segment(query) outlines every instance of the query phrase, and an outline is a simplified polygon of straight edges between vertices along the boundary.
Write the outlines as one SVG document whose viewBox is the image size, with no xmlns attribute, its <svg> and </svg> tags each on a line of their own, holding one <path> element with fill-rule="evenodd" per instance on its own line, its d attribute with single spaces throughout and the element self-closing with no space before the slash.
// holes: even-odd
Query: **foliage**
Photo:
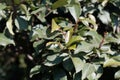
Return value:
<svg viewBox="0 0 120 80">
<path fill-rule="evenodd" d="M 60 0 L 1 0 L 0 3 L 0 48 L 1 46 L 0 53 L 0 75 L 0 80 L 24 80 L 28 79 L 33 80 L 87 80 L 96 80 L 100 79 L 104 72 L 104 68 L 111 67 L 117 69 L 114 75 L 114 79 L 120 79 L 120 40 L 120 1 L 118 0 Z M 21 71 L 22 77 L 18 78 L 11 75 L 7 76 L 9 74 L 16 74 L 18 68 Z M 13 73 L 9 73 L 13 69 Z"/>
</svg>

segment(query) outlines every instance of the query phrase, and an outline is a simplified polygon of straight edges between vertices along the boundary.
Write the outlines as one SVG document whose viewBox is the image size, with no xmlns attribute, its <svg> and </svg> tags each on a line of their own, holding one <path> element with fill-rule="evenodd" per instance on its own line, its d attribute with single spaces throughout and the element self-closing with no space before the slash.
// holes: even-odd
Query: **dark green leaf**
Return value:
<svg viewBox="0 0 120 80">
<path fill-rule="evenodd" d="M 63 66 L 67 71 L 71 71 L 74 67 L 71 59 L 69 57 L 67 60 L 66 58 L 63 62 Z"/>
<path fill-rule="evenodd" d="M 55 68 L 53 72 L 53 76 L 54 80 L 68 80 L 67 77 L 67 76 L 64 70 L 60 68 Z"/>
<path fill-rule="evenodd" d="M 21 30 L 27 30 L 28 28 L 28 22 L 24 19 L 18 16 L 15 20 L 15 24 L 18 29 Z"/>
</svg>

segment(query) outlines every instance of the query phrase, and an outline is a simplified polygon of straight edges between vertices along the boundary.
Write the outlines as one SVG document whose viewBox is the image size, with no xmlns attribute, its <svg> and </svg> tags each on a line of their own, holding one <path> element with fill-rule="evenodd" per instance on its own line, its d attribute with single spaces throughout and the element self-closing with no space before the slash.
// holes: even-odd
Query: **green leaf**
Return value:
<svg viewBox="0 0 120 80">
<path fill-rule="evenodd" d="M 115 59 L 114 60 L 120 61 L 120 55 L 118 55 L 111 58 Z"/>
<path fill-rule="evenodd" d="M 81 13 L 81 7 L 79 2 L 75 2 L 77 3 L 71 3 L 69 7 L 68 8 L 75 21 L 77 22 Z"/>
<path fill-rule="evenodd" d="M 41 7 L 31 12 L 31 14 L 33 14 L 42 22 L 46 22 L 45 15 L 46 17 L 46 9 L 47 11 L 46 7 L 42 6 L 44 7 Z"/>
<path fill-rule="evenodd" d="M 120 66 L 120 61 L 114 60 L 116 59 L 111 58 L 111 59 L 106 60 L 103 65 L 103 67 L 116 67 Z"/>
<path fill-rule="evenodd" d="M 95 68 L 93 64 L 87 63 L 85 64 L 84 65 L 84 66 L 82 70 L 82 80 L 85 80 L 83 79 L 88 78 L 86 77 L 90 75 L 94 72 L 95 72 L 96 69 Z"/>
<path fill-rule="evenodd" d="M 63 34 L 65 41 L 65 43 L 68 43 L 69 42 L 71 37 L 72 37 L 73 33 L 73 28 L 72 28 L 68 31 L 67 32 L 64 36 Z"/>
<path fill-rule="evenodd" d="M 84 40 L 84 38 L 80 36 L 72 36 L 72 39 L 71 37 L 69 41 L 66 45 L 68 48 L 71 44 L 75 44 L 74 43 L 79 41 Z"/>
<path fill-rule="evenodd" d="M 77 73 L 76 72 L 73 76 L 73 80 L 81 80 L 81 72 Z"/>
<path fill-rule="evenodd" d="M 100 65 L 94 65 L 95 69 L 96 69 L 95 73 L 96 75 L 94 77 L 96 80 L 100 78 L 102 76 L 103 72 L 103 67 Z"/>
<path fill-rule="evenodd" d="M 52 9 L 56 9 L 60 7 L 62 7 L 67 4 L 69 3 L 67 1 L 69 0 L 63 0 L 65 1 L 61 0 L 57 0 L 54 4 L 53 2 Z"/>
<path fill-rule="evenodd" d="M 63 64 L 63 66 L 68 72 L 72 70 L 74 67 L 71 59 L 69 58 L 65 60 L 64 60 L 62 64 Z"/>
<path fill-rule="evenodd" d="M 94 48 L 98 48 L 102 40 L 103 39 L 101 35 L 100 35 L 94 30 L 90 30 L 89 32 L 85 32 L 87 33 L 83 36 L 89 36 L 93 38 L 87 42 L 88 41 L 82 41 L 81 44 L 78 45 L 75 51 L 75 55 L 76 54 L 80 52 L 84 52 L 88 53 L 89 52 Z"/>
<path fill-rule="evenodd" d="M 14 35 L 12 21 L 13 23 L 12 16 L 13 13 L 11 13 L 11 14 L 7 22 L 6 21 L 6 26 L 8 29 L 10 33 L 10 34 Z"/>
<path fill-rule="evenodd" d="M 4 34 L 0 33 L 0 45 L 5 46 L 9 44 L 15 44 L 13 40 L 6 37 Z"/>
<path fill-rule="evenodd" d="M 30 78 L 34 75 L 39 73 L 41 68 L 41 65 L 37 65 L 31 69 L 30 72 Z"/>
<path fill-rule="evenodd" d="M 59 30 L 60 26 L 58 25 L 57 24 L 53 18 L 52 20 L 52 28 L 51 32 L 53 32 L 57 30 Z"/>
<path fill-rule="evenodd" d="M 48 55 L 46 61 L 44 63 L 45 66 L 53 66 L 59 64 L 61 61 L 62 63 L 62 61 L 64 57 L 62 57 L 58 54 L 54 54 L 52 55 Z"/>
<path fill-rule="evenodd" d="M 18 29 L 21 30 L 27 30 L 28 28 L 28 22 L 24 19 L 18 16 L 17 16 L 15 20 L 15 24 Z"/>
<path fill-rule="evenodd" d="M 83 61 L 78 57 L 71 57 L 73 64 L 75 68 L 76 72 L 77 73 L 81 71 L 83 69 L 84 65 Z"/>
<path fill-rule="evenodd" d="M 24 4 L 20 4 L 20 6 L 21 10 L 26 14 L 27 17 L 29 14 L 29 12 L 26 5 Z"/>
<path fill-rule="evenodd" d="M 120 34 L 116 34 L 115 36 L 117 37 L 115 37 L 111 34 L 107 34 L 109 35 L 106 35 L 105 39 L 105 43 L 110 43 L 111 42 L 119 44 L 120 42 Z"/>
<path fill-rule="evenodd" d="M 19 0 L 14 0 L 14 3 L 17 5 L 19 5 L 21 1 Z"/>
<path fill-rule="evenodd" d="M 34 41 L 33 46 L 34 48 L 38 55 L 39 52 L 40 53 L 45 45 L 44 42 L 45 44 L 45 40 L 40 40 L 35 42 Z"/>
<path fill-rule="evenodd" d="M 2 10 L 6 8 L 8 6 L 4 5 L 6 4 L 0 3 L 0 10 Z"/>
<path fill-rule="evenodd" d="M 53 80 L 68 80 L 67 77 L 67 76 L 64 70 L 60 68 L 55 68 L 53 71 Z"/>
<path fill-rule="evenodd" d="M 43 27 L 39 26 L 41 27 L 35 29 L 35 31 L 33 28 L 32 36 L 31 37 L 33 41 L 35 38 L 47 39 L 50 40 L 48 39 L 53 39 L 61 34 L 60 32 L 54 31 L 52 34 L 50 31 L 48 28 L 49 27 Z"/>
<path fill-rule="evenodd" d="M 103 12 L 102 10 L 100 14 L 99 12 L 98 18 L 103 22 L 101 23 L 108 24 L 111 22 L 110 13 L 106 11 L 103 10 Z"/>
<path fill-rule="evenodd" d="M 86 52 L 86 53 L 90 52 L 93 48 L 94 46 L 90 43 L 88 43 L 84 41 L 82 42 L 81 43 L 81 44 L 77 46 L 77 47 L 74 53 L 76 54 L 80 52 Z"/>
<path fill-rule="evenodd" d="M 114 74 L 115 79 L 120 79 L 120 70 L 118 70 L 115 74 L 115 76 Z"/>
</svg>

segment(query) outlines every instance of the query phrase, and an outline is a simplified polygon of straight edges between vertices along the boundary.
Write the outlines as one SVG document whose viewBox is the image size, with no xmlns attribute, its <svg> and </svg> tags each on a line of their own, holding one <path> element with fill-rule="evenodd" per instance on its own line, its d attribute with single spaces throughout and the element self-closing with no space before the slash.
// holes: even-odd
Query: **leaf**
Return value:
<svg viewBox="0 0 120 80">
<path fill-rule="evenodd" d="M 77 47 L 74 53 L 76 54 L 80 52 L 84 52 L 88 53 L 89 52 L 93 49 L 93 45 L 84 41 L 82 42 L 81 43 L 81 44 L 77 46 Z"/>
<path fill-rule="evenodd" d="M 63 64 L 63 66 L 68 72 L 72 70 L 74 67 L 71 59 L 69 58 L 65 60 L 64 60 L 62 64 Z"/>
<path fill-rule="evenodd" d="M 120 55 L 118 55 L 111 58 L 115 59 L 114 60 L 120 61 Z"/>
<path fill-rule="evenodd" d="M 88 76 L 92 74 L 94 71 L 95 73 L 95 69 L 94 65 L 90 64 L 91 63 L 88 63 L 84 64 L 84 66 L 82 70 L 82 80 L 83 80 Z"/>
<path fill-rule="evenodd" d="M 46 9 L 47 11 L 46 7 L 42 6 L 44 7 L 41 7 L 31 12 L 31 14 L 33 14 L 42 22 L 46 22 L 45 15 L 46 17 Z"/>
<path fill-rule="evenodd" d="M 62 33 L 55 31 L 52 33 L 50 31 L 48 28 L 49 27 L 43 27 L 39 26 L 41 27 L 35 29 L 34 31 L 34 28 L 31 34 L 33 35 L 31 37 L 33 41 L 35 38 L 39 39 L 37 38 L 44 39 L 49 39 L 47 40 L 53 39 L 60 35 Z"/>
<path fill-rule="evenodd" d="M 60 7 L 62 7 L 67 4 L 69 3 L 67 1 L 69 0 L 63 0 L 65 1 L 61 0 L 57 0 L 54 4 L 53 2 L 52 9 L 56 9 Z"/>
<path fill-rule="evenodd" d="M 72 38 L 70 38 L 69 42 L 65 45 L 68 47 L 72 45 L 70 44 L 74 44 L 74 43 L 79 41 L 84 40 L 84 38 L 80 36 L 72 36 Z"/>
<path fill-rule="evenodd" d="M 0 45 L 5 46 L 9 44 L 15 44 L 13 40 L 6 37 L 4 34 L 0 33 Z"/>
<path fill-rule="evenodd" d="M 120 42 L 120 35 L 119 34 L 114 36 L 116 36 L 115 38 L 112 34 L 108 34 L 107 36 L 106 34 L 105 43 L 110 43 L 111 42 L 119 44 Z"/>
<path fill-rule="evenodd" d="M 115 74 L 115 76 L 114 74 L 115 79 L 120 79 L 120 70 L 118 70 Z"/>
<path fill-rule="evenodd" d="M 91 36 L 92 38 L 92 39 L 88 41 L 90 42 L 84 41 L 82 41 L 81 44 L 78 45 L 74 53 L 76 54 L 80 52 L 84 52 L 88 53 L 89 52 L 94 48 L 98 48 L 101 42 L 102 38 L 102 36 L 98 34 L 95 30 L 92 30 L 88 32 L 87 31 L 85 35 L 87 36 Z"/>
<path fill-rule="evenodd" d="M 56 67 L 53 71 L 53 80 L 68 80 L 67 77 L 67 76 L 64 70 L 60 68 L 58 68 Z"/>
<path fill-rule="evenodd" d="M 73 28 L 72 28 L 68 31 L 67 32 L 64 36 L 63 34 L 63 38 L 65 39 L 65 43 L 67 44 L 72 36 L 73 34 Z"/>
<path fill-rule="evenodd" d="M 6 25 L 10 33 L 10 34 L 14 35 L 12 21 L 13 23 L 12 16 L 13 13 L 12 12 L 7 22 L 6 21 Z"/>
<path fill-rule="evenodd" d="M 20 7 L 26 15 L 27 17 L 29 14 L 29 13 L 27 9 L 27 6 L 23 4 L 20 4 Z"/>
<path fill-rule="evenodd" d="M 102 22 L 103 23 L 107 25 L 111 22 L 110 13 L 106 11 L 102 10 L 104 11 L 100 11 L 102 12 L 98 14 L 98 17 Z"/>
<path fill-rule="evenodd" d="M 82 60 L 78 57 L 71 57 L 74 67 L 75 67 L 76 73 L 80 72 L 83 68 L 84 64 Z"/>
<path fill-rule="evenodd" d="M 60 26 L 56 24 L 55 20 L 53 18 L 52 20 L 52 28 L 51 32 L 53 32 L 57 30 L 59 30 Z"/>
<path fill-rule="evenodd" d="M 111 59 L 106 60 L 103 65 L 103 67 L 116 67 L 120 66 L 120 61 L 114 60 L 116 59 L 111 58 Z"/>
<path fill-rule="evenodd" d="M 77 3 L 71 3 L 69 7 L 68 8 L 75 21 L 77 22 L 81 13 L 81 7 L 79 2 L 75 2 Z"/>
<path fill-rule="evenodd" d="M 58 54 L 54 54 L 52 55 L 48 55 L 46 61 L 44 63 L 45 66 L 53 66 L 59 64 L 61 61 L 62 63 L 62 61 L 64 57 L 62 57 Z"/>
<path fill-rule="evenodd" d="M 18 16 L 17 16 L 15 20 L 15 24 L 18 29 L 21 30 L 27 30 L 28 28 L 28 22 L 24 19 Z"/>
<path fill-rule="evenodd" d="M 34 48 L 38 55 L 40 53 L 45 45 L 44 42 L 45 44 L 45 40 L 40 40 L 35 42 L 34 41 L 33 46 Z"/>
<path fill-rule="evenodd" d="M 96 74 L 95 78 L 98 79 L 102 76 L 103 72 L 103 67 L 100 65 L 94 65 L 96 70 L 95 72 Z"/>
<path fill-rule="evenodd" d="M 0 10 L 2 10 L 6 8 L 8 6 L 4 5 L 6 4 L 0 3 Z"/>
<path fill-rule="evenodd" d="M 34 75 L 39 73 L 41 68 L 41 65 L 37 65 L 31 69 L 30 72 L 30 78 Z"/>
<path fill-rule="evenodd" d="M 14 0 L 14 3 L 17 5 L 19 5 L 21 1 L 19 0 Z"/>
<path fill-rule="evenodd" d="M 81 80 L 81 72 L 77 73 L 76 72 L 73 76 L 73 80 Z"/>
</svg>

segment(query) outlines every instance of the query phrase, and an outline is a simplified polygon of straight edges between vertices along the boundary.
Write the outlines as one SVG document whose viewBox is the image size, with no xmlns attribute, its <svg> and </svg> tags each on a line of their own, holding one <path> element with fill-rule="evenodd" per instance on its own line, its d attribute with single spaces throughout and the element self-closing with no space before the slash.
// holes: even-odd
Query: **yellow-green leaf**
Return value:
<svg viewBox="0 0 120 80">
<path fill-rule="evenodd" d="M 68 47 L 69 47 L 76 42 L 83 40 L 84 40 L 84 38 L 80 36 L 72 36 L 72 37 L 66 45 Z"/>
<path fill-rule="evenodd" d="M 6 25 L 9 31 L 12 35 L 14 35 L 12 21 L 13 23 L 12 16 L 13 13 L 12 12 L 7 22 L 6 21 Z"/>
<path fill-rule="evenodd" d="M 67 48 L 70 50 L 75 50 L 76 48 L 76 44 L 74 44 L 69 47 Z"/>
<path fill-rule="evenodd" d="M 58 25 L 57 24 L 53 18 L 52 20 L 52 28 L 51 32 L 53 32 L 57 30 L 59 30 L 60 26 Z"/>
<path fill-rule="evenodd" d="M 104 62 L 103 67 L 115 67 L 120 66 L 120 61 L 118 61 L 114 59 L 108 59 L 108 60 Z"/>
<path fill-rule="evenodd" d="M 53 2 L 52 9 L 56 9 L 65 5 L 68 4 L 67 0 L 62 1 L 64 0 L 57 0 L 54 4 Z"/>
</svg>

